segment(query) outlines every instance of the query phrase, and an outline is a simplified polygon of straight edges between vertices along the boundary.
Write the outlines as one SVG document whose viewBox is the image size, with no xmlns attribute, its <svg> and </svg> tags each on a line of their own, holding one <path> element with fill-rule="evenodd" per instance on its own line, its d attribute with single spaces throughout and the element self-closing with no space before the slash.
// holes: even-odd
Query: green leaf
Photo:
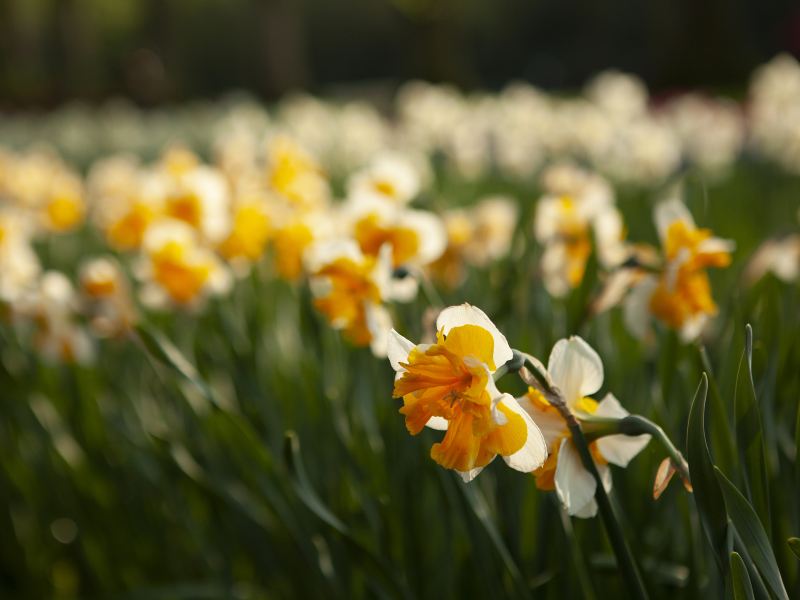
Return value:
<svg viewBox="0 0 800 600">
<path fill-rule="evenodd" d="M 340 519 L 324 504 L 314 489 L 309 479 L 302 460 L 299 440 L 295 432 L 291 431 L 285 433 L 284 456 L 288 468 L 292 476 L 292 484 L 295 491 L 302 502 L 310 511 L 340 535 L 350 550 L 355 554 L 362 556 L 365 560 L 365 567 L 374 575 L 382 581 L 395 597 L 408 597 L 409 593 L 404 582 L 396 575 L 385 561 L 363 541 Z"/>
<path fill-rule="evenodd" d="M 476 485 L 458 484 L 469 506 L 491 541 L 506 567 L 511 577 L 517 592 L 521 597 L 527 597 L 528 589 L 521 572 L 505 544 L 501 535 L 492 519 L 490 510 L 486 500 Z"/>
<path fill-rule="evenodd" d="M 791 537 L 786 541 L 790 549 L 795 556 L 800 560 L 800 538 L 796 537 Z"/>
<path fill-rule="evenodd" d="M 728 525 L 723 496 L 718 482 L 714 474 L 714 467 L 705 435 L 705 415 L 708 386 L 708 377 L 703 373 L 700 384 L 693 400 L 689 416 L 687 431 L 687 456 L 695 501 L 706 536 L 714 552 L 714 556 L 721 573 L 726 573 L 728 565 Z"/>
<path fill-rule="evenodd" d="M 138 338 L 151 357 L 174 370 L 193 385 L 203 396 L 207 400 L 218 407 L 216 399 L 212 391 L 205 381 L 201 378 L 196 368 L 180 351 L 172 342 L 159 332 L 151 331 L 146 325 L 136 325 L 135 330 Z"/>
<path fill-rule="evenodd" d="M 734 409 L 736 428 L 736 435 L 740 461 L 744 475 L 746 496 L 754 508 L 766 531 L 771 532 L 768 483 L 761 414 L 756 396 L 752 367 L 753 332 L 749 323 L 746 327 L 745 348 L 739 363 L 736 383 Z"/>
<path fill-rule="evenodd" d="M 754 600 L 754 593 L 746 567 L 740 555 L 736 552 L 730 553 L 730 575 L 734 600 Z"/>
<path fill-rule="evenodd" d="M 719 469 L 715 467 L 716 474 L 724 497 L 728 514 L 748 553 L 764 579 L 767 585 L 777 597 L 788 600 L 788 596 L 782 580 L 772 548 L 763 526 L 754 510 L 741 493 Z"/>
</svg>

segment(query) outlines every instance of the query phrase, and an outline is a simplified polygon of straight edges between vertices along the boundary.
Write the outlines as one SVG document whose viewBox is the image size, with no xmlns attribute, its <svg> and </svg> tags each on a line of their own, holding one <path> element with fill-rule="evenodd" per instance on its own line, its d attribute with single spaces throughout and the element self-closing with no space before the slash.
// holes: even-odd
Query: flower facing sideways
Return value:
<svg viewBox="0 0 800 600">
<path fill-rule="evenodd" d="M 425 426 L 446 432 L 442 441 L 433 445 L 430 456 L 443 467 L 458 471 L 465 481 L 470 481 L 499 454 L 510 467 L 523 472 L 533 471 L 543 464 L 547 455 L 545 440 L 540 430 L 511 395 L 500 393 L 494 384 L 493 373 L 513 357 L 513 353 L 505 338 L 486 315 L 478 308 L 466 304 L 447 308 L 438 316 L 436 343 L 415 345 L 392 329 L 389 340 L 388 356 L 396 374 L 393 395 L 404 400 L 400 412 L 405 416 L 407 428 L 412 435 L 418 434 Z"/>
<path fill-rule="evenodd" d="M 648 275 L 639 279 L 625 303 L 625 320 L 630 330 L 639 337 L 646 337 L 649 330 L 649 316 L 654 316 L 669 327 L 678 331 L 683 341 L 690 341 L 700 335 L 709 318 L 717 313 L 717 307 L 711 295 L 711 288 L 706 269 L 710 267 L 725 267 L 730 265 L 734 242 L 713 237 L 711 230 L 696 227 L 693 218 L 684 204 L 677 197 L 660 202 L 655 211 L 655 219 L 664 255 L 664 264 L 659 274 Z"/>
<path fill-rule="evenodd" d="M 570 515 L 586 518 L 594 516 L 598 510 L 595 498 L 596 480 L 584 467 L 566 424 L 556 408 L 537 390 L 532 388 L 519 402 L 542 431 L 550 453 L 544 464 L 533 472 L 538 488 L 545 490 L 555 490 L 562 504 Z M 574 336 L 557 342 L 550 355 L 547 369 L 553 383 L 559 390 L 567 407 L 579 420 L 593 417 L 619 419 L 629 415 L 612 394 L 608 394 L 599 402 L 589 397 L 601 388 L 603 381 L 603 365 L 597 353 L 580 337 Z M 590 444 L 591 453 L 607 491 L 611 489 L 612 482 L 609 463 L 624 467 L 646 446 L 651 437 L 647 434 L 632 437 L 619 434 L 601 437 Z"/>
<path fill-rule="evenodd" d="M 317 243 L 310 248 L 306 256 L 307 269 L 310 275 L 309 282 L 314 299 L 314 306 L 325 315 L 334 328 L 341 330 L 352 343 L 359 346 L 370 346 L 375 355 L 381 357 L 386 355 L 387 336 L 391 325 L 391 318 L 383 302 L 390 298 L 391 283 L 390 249 L 387 245 L 377 257 L 364 255 L 354 241 L 349 239 L 334 239 Z"/>
</svg>

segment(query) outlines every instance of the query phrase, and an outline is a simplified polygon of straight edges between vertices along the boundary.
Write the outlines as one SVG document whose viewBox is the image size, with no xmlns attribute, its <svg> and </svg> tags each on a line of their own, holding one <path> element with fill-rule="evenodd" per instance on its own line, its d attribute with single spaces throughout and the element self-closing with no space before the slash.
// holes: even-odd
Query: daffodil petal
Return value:
<svg viewBox="0 0 800 600">
<path fill-rule="evenodd" d="M 398 372 L 405 370 L 400 364 L 402 362 L 407 362 L 410 351 L 414 348 L 415 344 L 400 334 L 395 329 L 391 329 L 389 333 L 389 338 L 387 344 L 387 356 L 393 369 Z"/>
<path fill-rule="evenodd" d="M 513 357 L 513 353 L 505 337 L 481 309 L 465 303 L 461 305 L 448 307 L 441 312 L 437 319 L 437 330 L 442 330 L 445 335 L 453 328 L 463 325 L 475 325 L 483 328 L 490 332 L 494 340 L 493 356 L 496 367 L 500 367 Z"/>
<path fill-rule="evenodd" d="M 570 408 L 583 397 L 590 395 L 599 390 L 603 382 L 603 367 L 602 362 L 596 351 L 592 348 L 581 338 L 576 335 L 569 338 L 559 340 L 553 348 L 548 361 L 548 371 Z"/>
<path fill-rule="evenodd" d="M 522 417 L 527 429 L 527 438 L 522 448 L 509 456 L 503 456 L 503 460 L 512 468 L 520 472 L 529 473 L 540 467 L 546 459 L 548 454 L 546 441 L 538 426 L 510 394 L 504 394 L 500 401 L 507 408 Z"/>
<path fill-rule="evenodd" d="M 594 502 L 594 496 L 596 489 L 596 483 L 593 477 L 583 466 L 576 449 L 569 439 L 563 439 L 559 452 L 554 481 L 557 494 L 562 504 L 571 516 L 577 516 L 586 508 L 587 504 Z"/>
</svg>

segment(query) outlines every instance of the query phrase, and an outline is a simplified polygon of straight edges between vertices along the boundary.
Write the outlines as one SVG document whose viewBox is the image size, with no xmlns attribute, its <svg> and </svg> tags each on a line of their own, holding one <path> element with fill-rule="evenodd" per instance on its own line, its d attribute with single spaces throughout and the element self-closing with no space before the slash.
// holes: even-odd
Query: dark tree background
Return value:
<svg viewBox="0 0 800 600">
<path fill-rule="evenodd" d="M 233 89 L 246 89 L 268 100 L 299 87 L 317 92 L 334 92 L 344 84 L 388 87 L 411 77 L 453 82 L 465 88 L 498 88 L 511 79 L 524 79 L 546 88 L 573 89 L 602 68 L 614 67 L 641 75 L 656 92 L 697 86 L 737 92 L 743 88 L 752 69 L 782 50 L 800 55 L 800 3 L 793 0 L 0 0 L 0 107 L 7 109 L 55 105 L 74 98 L 95 101 L 124 94 L 145 106 L 200 97 L 212 97 Z"/>
</svg>

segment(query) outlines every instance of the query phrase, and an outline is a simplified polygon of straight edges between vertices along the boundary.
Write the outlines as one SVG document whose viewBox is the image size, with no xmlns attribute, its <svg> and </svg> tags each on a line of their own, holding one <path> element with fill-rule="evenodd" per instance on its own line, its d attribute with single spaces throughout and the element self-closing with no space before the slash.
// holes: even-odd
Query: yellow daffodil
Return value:
<svg viewBox="0 0 800 600">
<path fill-rule="evenodd" d="M 184 222 L 171 219 L 162 219 L 147 230 L 143 245 L 143 254 L 137 266 L 137 275 L 144 283 L 142 290 L 142 298 L 145 303 L 154 307 L 162 307 L 170 303 L 185 307 L 196 307 L 207 295 L 224 293 L 230 288 L 231 282 L 230 274 L 213 251 L 202 245 L 195 230 Z"/>
<path fill-rule="evenodd" d="M 710 284 L 706 269 L 710 267 L 724 267 L 730 265 L 733 242 L 714 237 L 709 229 L 697 228 L 691 215 L 685 205 L 677 198 L 670 198 L 656 205 L 655 217 L 664 255 L 664 265 L 659 275 L 648 275 L 639 279 L 625 303 L 625 316 L 627 325 L 634 334 L 640 337 L 647 337 L 649 330 L 649 320 L 651 315 L 663 322 L 667 326 L 678 331 L 685 342 L 695 339 L 702 331 L 709 318 L 718 312 L 712 296 Z"/>
<path fill-rule="evenodd" d="M 493 373 L 513 357 L 513 353 L 504 336 L 480 309 L 466 304 L 447 308 L 438 316 L 436 343 L 416 345 L 393 330 L 389 338 L 388 357 L 397 374 L 393 394 L 404 401 L 400 411 L 405 417 L 407 430 L 414 436 L 426 426 L 446 432 L 443 440 L 432 447 L 430 456 L 443 467 L 458 471 L 465 481 L 471 480 L 499 454 L 510 467 L 523 472 L 533 471 L 542 465 L 547 455 L 545 441 L 539 429 L 511 395 L 500 393 L 494 384 Z"/>
<path fill-rule="evenodd" d="M 350 199 L 344 208 L 345 218 L 351 222 L 352 234 L 365 254 L 376 256 L 382 247 L 387 244 L 392 248 L 392 263 L 394 267 L 418 268 L 429 264 L 438 258 L 444 251 L 446 244 L 446 233 L 441 219 L 431 212 L 404 208 L 393 205 L 384 200 L 362 197 Z"/>
<path fill-rule="evenodd" d="M 550 454 L 542 466 L 533 471 L 537 486 L 544 490 L 555 490 L 561 502 L 570 515 L 581 517 L 593 517 L 598 509 L 595 501 L 596 481 L 583 466 L 565 422 L 557 410 L 536 390 L 531 387 L 525 397 L 519 398 L 519 403 L 542 431 Z M 629 415 L 610 392 L 599 402 L 589 396 L 601 388 L 603 381 L 603 365 L 597 353 L 580 337 L 574 336 L 558 341 L 551 351 L 547 368 L 550 378 L 562 396 L 567 408 L 579 418 L 586 416 L 620 418 Z M 598 439 L 590 444 L 590 449 L 606 490 L 611 490 L 612 481 L 608 463 L 624 467 L 649 443 L 650 435 L 630 437 L 623 435 L 609 435 Z"/>
<path fill-rule="evenodd" d="M 219 253 L 229 261 L 243 261 L 252 262 L 256 261 L 263 255 L 270 233 L 270 220 L 265 202 L 257 198 L 250 198 L 239 202 L 234 211 L 233 222 L 230 233 L 219 245 Z"/>
<path fill-rule="evenodd" d="M 267 181 L 270 189 L 286 200 L 295 207 L 302 210 L 316 210 L 327 205 L 330 193 L 328 182 L 316 161 L 298 144 L 290 138 L 281 136 L 272 139 L 269 143 L 267 150 Z"/>
<path fill-rule="evenodd" d="M 356 345 L 363 346 L 369 345 L 376 356 L 385 356 L 388 332 L 391 327 L 391 317 L 382 302 L 388 299 L 391 273 L 388 245 L 376 256 L 364 255 L 352 239 L 321 241 L 310 249 L 306 258 L 315 308 L 324 314 L 334 328 L 342 330 L 347 338 Z"/>
<path fill-rule="evenodd" d="M 65 232 L 73 229 L 82 222 L 86 211 L 82 184 L 79 178 L 72 174 L 64 173 L 53 178 L 42 212 L 42 219 L 47 229 L 54 232 Z"/>
</svg>

